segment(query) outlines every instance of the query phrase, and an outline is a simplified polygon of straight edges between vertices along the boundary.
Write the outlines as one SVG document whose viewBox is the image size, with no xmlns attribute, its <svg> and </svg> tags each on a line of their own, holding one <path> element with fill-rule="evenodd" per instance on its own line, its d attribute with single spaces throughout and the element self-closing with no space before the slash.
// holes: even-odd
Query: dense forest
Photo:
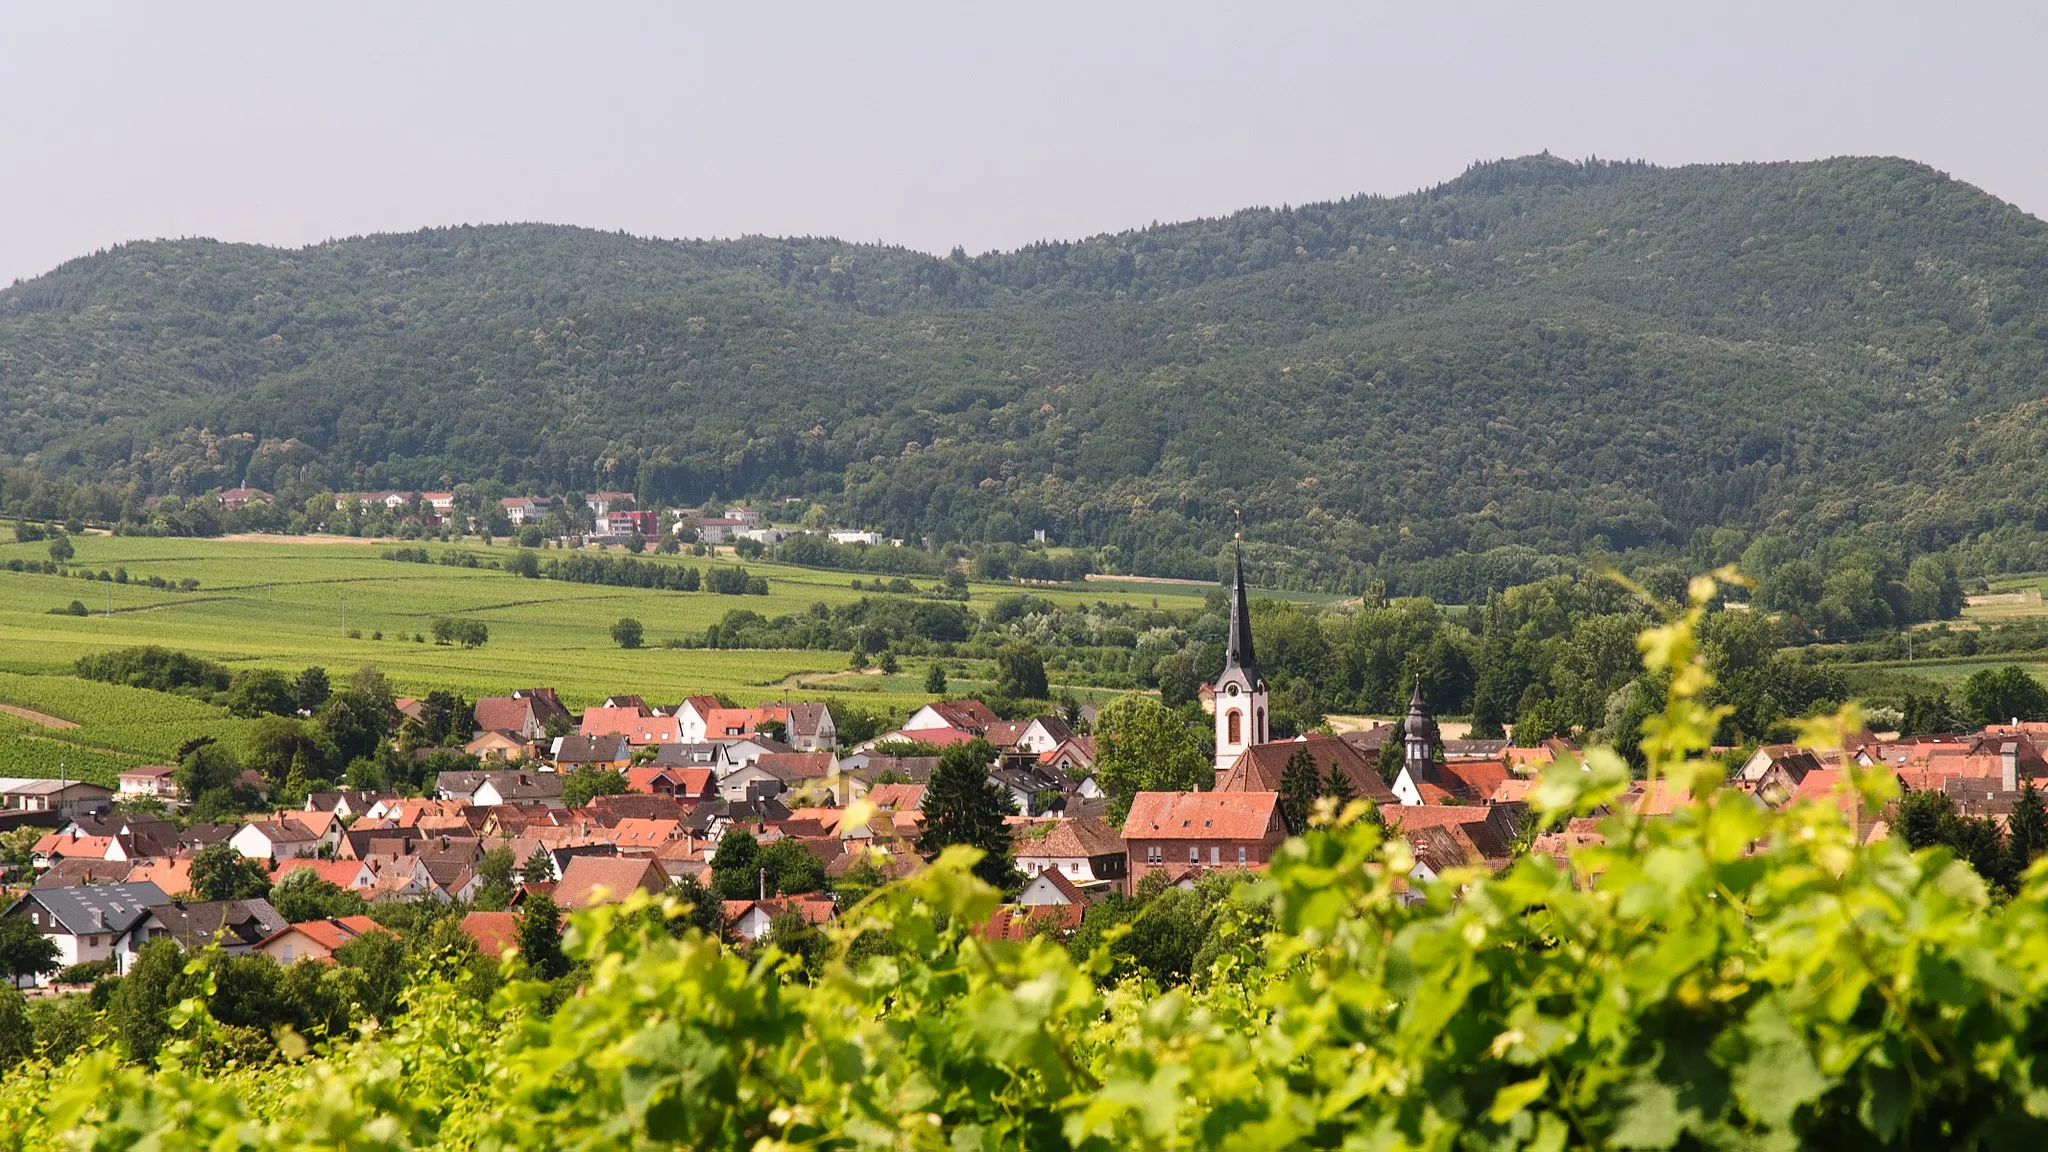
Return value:
<svg viewBox="0 0 2048 1152">
<path fill-rule="evenodd" d="M 342 240 L 294 251 L 192 240 L 125 244 L 0 291 L 0 458 L 141 498 L 245 485 L 304 492 L 490 482 L 511 491 L 625 489 L 660 503 L 800 495 L 846 520 L 916 541 L 1022 541 L 1039 527 L 1116 571 L 1208 576 L 1240 510 L 1259 570 L 1300 582 L 1458 597 L 1557 574 L 1553 558 L 1600 552 L 1725 563 L 1767 532 L 1807 551 L 1849 536 L 1899 558 L 1945 549 L 1968 571 L 2045 561 L 2039 411 L 2048 401 L 2048 232 L 2040 221 L 1926 167 L 1892 158 L 1677 168 L 1533 157 L 1477 165 L 1452 182 L 1416 194 L 1271 209 L 969 258 L 808 238 L 673 243 L 545 225 L 453 228 Z"/>
</svg>

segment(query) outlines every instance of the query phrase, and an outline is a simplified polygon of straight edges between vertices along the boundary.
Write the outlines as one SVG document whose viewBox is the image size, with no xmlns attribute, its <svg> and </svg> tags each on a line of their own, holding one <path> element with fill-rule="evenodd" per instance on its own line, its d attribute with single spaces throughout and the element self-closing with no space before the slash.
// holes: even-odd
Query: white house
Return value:
<svg viewBox="0 0 2048 1152">
<path fill-rule="evenodd" d="M 245 825 L 229 838 L 228 844 L 244 857 L 272 861 L 317 855 L 322 845 L 321 838 L 295 820 L 255 822 Z"/>
<path fill-rule="evenodd" d="M 1085 896 L 1076 885 L 1057 870 L 1048 869 L 1037 873 L 1025 886 L 1017 898 L 1017 904 L 1024 906 L 1080 905 L 1087 903 Z"/>
<path fill-rule="evenodd" d="M 178 792 L 177 785 L 173 776 L 175 769 L 168 765 L 145 765 L 121 772 L 118 777 L 118 792 L 121 797 L 153 797 L 165 799 L 176 799 Z"/>
<path fill-rule="evenodd" d="M 115 940 L 141 920 L 150 907 L 169 903 L 169 897 L 153 883 L 126 884 L 122 883 L 30 890 L 11 906 L 5 915 L 27 918 L 36 929 L 56 943 L 59 968 L 116 957 Z M 47 983 L 48 976 L 37 976 L 37 983 Z"/>
<path fill-rule="evenodd" d="M 152 906 L 117 939 L 114 949 L 117 971 L 127 973 L 143 948 L 154 939 L 168 938 L 193 951 L 215 943 L 230 955 L 246 954 L 269 935 L 287 928 L 287 922 L 266 899 L 184 903 L 173 901 Z"/>
<path fill-rule="evenodd" d="M 551 507 L 551 501 L 545 498 L 521 497 L 510 497 L 501 499 L 501 504 L 509 520 L 515 525 L 522 525 L 530 521 L 537 521 L 545 517 Z"/>
<path fill-rule="evenodd" d="M 1035 877 L 1046 872 L 1057 872 L 1074 887 L 1085 890 L 1105 885 L 1118 886 L 1127 874 L 1126 844 L 1115 828 L 1099 816 L 1025 824 L 1018 828 L 1013 851 L 1017 868 L 1027 876 Z"/>
<path fill-rule="evenodd" d="M 844 545 L 880 545 L 884 539 L 879 532 L 843 530 L 833 530 L 828 533 L 828 537 L 835 542 Z"/>
<path fill-rule="evenodd" d="M 1002 721 L 985 704 L 977 700 L 956 700 L 936 702 L 922 706 L 904 722 L 900 731 L 914 736 L 918 732 L 938 731 L 954 729 L 982 736 Z"/>
<path fill-rule="evenodd" d="M 678 722 L 679 737 L 681 742 L 687 744 L 701 744 L 705 738 L 711 713 L 719 707 L 716 697 L 710 696 L 686 697 L 673 713 Z"/>
<path fill-rule="evenodd" d="M 677 529 L 694 528 L 699 541 L 708 545 L 715 545 L 725 543 L 745 527 L 740 521 L 729 518 L 708 517 L 678 522 Z"/>
</svg>

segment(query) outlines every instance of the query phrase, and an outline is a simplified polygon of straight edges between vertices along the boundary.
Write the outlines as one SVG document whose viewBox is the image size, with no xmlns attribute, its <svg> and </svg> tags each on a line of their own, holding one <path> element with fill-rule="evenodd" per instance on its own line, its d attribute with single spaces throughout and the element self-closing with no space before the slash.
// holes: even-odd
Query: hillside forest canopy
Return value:
<svg viewBox="0 0 2048 1152">
<path fill-rule="evenodd" d="M 1869 548 L 1899 569 L 1933 553 L 1965 575 L 2046 567 L 2039 432 L 2048 350 L 2048 235 L 2040 221 L 1923 165 L 1881 158 L 1671 168 L 1538 156 L 1484 163 L 1426 192 L 1276 208 L 968 257 L 812 238 L 673 243 L 543 224 L 432 229 L 285 250 L 191 239 L 121 245 L 0 292 L 0 456 L 14 463 L 0 492 L 6 514 L 125 522 L 137 530 L 221 531 L 194 499 L 239 484 L 278 493 L 272 528 L 302 527 L 327 491 L 472 485 L 487 495 L 622 489 L 650 503 L 798 499 L 832 518 L 917 543 L 1021 544 L 1040 528 L 1101 571 L 1210 578 L 1241 512 L 1259 583 L 1359 593 L 1373 587 L 1460 603 L 1566 571 L 1569 556 L 1715 567 L 1767 541 L 1777 564 Z"/>
</svg>

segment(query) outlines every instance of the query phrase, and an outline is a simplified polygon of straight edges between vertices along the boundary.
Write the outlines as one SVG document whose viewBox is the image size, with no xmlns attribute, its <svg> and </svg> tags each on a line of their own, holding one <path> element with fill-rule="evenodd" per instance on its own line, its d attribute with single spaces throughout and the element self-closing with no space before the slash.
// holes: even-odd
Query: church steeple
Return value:
<svg viewBox="0 0 2048 1152">
<path fill-rule="evenodd" d="M 1402 733 L 1404 746 L 1404 762 L 1417 780 L 1430 779 L 1433 775 L 1434 751 L 1437 739 L 1437 726 L 1423 696 L 1419 674 L 1416 679 Z"/>
<path fill-rule="evenodd" d="M 1236 544 L 1233 592 L 1230 609 L 1224 668 L 1240 667 L 1244 670 L 1248 679 L 1256 683 L 1259 677 L 1252 636 L 1242 561 L 1242 543 L 1240 537 Z"/>
<path fill-rule="evenodd" d="M 1221 784 L 1226 774 L 1247 748 L 1269 742 L 1268 693 L 1256 661 L 1242 560 L 1241 534 L 1236 544 L 1233 585 L 1223 666 L 1214 685 L 1217 782 Z"/>
</svg>

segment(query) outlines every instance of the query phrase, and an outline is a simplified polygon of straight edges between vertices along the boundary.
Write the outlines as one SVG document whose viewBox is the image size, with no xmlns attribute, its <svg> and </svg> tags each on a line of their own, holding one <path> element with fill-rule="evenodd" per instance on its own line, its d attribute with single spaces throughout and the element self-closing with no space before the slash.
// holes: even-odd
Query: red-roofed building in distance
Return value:
<svg viewBox="0 0 2048 1152">
<path fill-rule="evenodd" d="M 701 801 L 717 797 L 716 772 L 711 768 L 655 767 L 629 767 L 625 773 L 628 791 L 643 794 L 673 797 L 680 800 Z"/>
<path fill-rule="evenodd" d="M 477 730 L 506 732 L 526 740 L 537 740 L 545 736 L 550 720 L 573 725 L 573 717 L 552 688 L 518 689 L 508 696 L 478 697 L 472 709 Z"/>
<path fill-rule="evenodd" d="M 1013 843 L 1013 857 L 1019 870 L 1029 878 L 1044 873 L 1058 873 L 1078 889 L 1091 892 L 1123 892 L 1128 866 L 1126 842 L 1106 820 L 1099 817 L 1081 817 L 1070 819 L 1036 821 L 1016 827 Z"/>
<path fill-rule="evenodd" d="M 730 934 L 744 940 L 755 941 L 766 935 L 777 917 L 792 911 L 814 925 L 827 923 L 837 911 L 830 898 L 813 894 L 760 900 L 729 900 L 724 902 L 725 921 Z"/>
<path fill-rule="evenodd" d="M 348 916 L 295 923 L 257 943 L 254 949 L 285 965 L 308 959 L 330 963 L 333 951 L 372 931 L 389 931 L 367 916 Z"/>
<path fill-rule="evenodd" d="M 506 911 L 472 911 L 465 915 L 459 925 L 460 930 L 474 942 L 482 955 L 488 958 L 499 958 L 517 944 L 518 914 Z"/>
<path fill-rule="evenodd" d="M 623 735 L 635 747 L 681 742 L 680 720 L 673 716 L 655 716 L 645 707 L 591 707 L 584 712 L 580 726 L 582 736 Z"/>
<path fill-rule="evenodd" d="M 295 872 L 310 872 L 319 879 L 347 890 L 367 890 L 375 885 L 375 872 L 362 860 L 323 859 L 299 857 L 285 859 L 274 866 L 271 875 L 273 884 L 280 884 Z"/>
<path fill-rule="evenodd" d="M 969 738 L 985 736 L 992 727 L 1003 722 L 985 704 L 977 700 L 954 700 L 928 704 L 917 710 L 903 725 L 900 731 L 908 738 L 933 743 L 941 742 L 919 734 L 949 730 L 969 733 Z"/>
<path fill-rule="evenodd" d="M 1215 786 L 1217 791 L 1281 791 L 1287 764 L 1304 753 L 1314 761 L 1319 779 L 1328 780 L 1333 773 L 1344 778 L 1353 796 L 1386 806 L 1396 803 L 1393 793 L 1379 775 L 1375 763 L 1352 745 L 1335 736 L 1313 735 L 1301 739 L 1264 743 L 1245 749 L 1219 777 Z"/>
<path fill-rule="evenodd" d="M 623 902 L 635 888 L 657 895 L 668 887 L 668 877 L 664 870 L 647 855 L 634 856 L 576 856 L 571 859 L 553 893 L 556 903 L 564 909 L 580 908 L 605 903 Z"/>
<path fill-rule="evenodd" d="M 682 742 L 695 744 L 704 742 L 709 734 L 708 723 L 711 713 L 720 706 L 716 697 L 704 695 L 686 697 L 670 714 L 678 720 Z"/>
<path fill-rule="evenodd" d="M 223 510 L 231 511 L 238 510 L 252 503 L 270 503 L 273 499 L 272 494 L 263 490 L 249 487 L 237 487 L 222 490 L 218 495 L 218 501 Z"/>
<path fill-rule="evenodd" d="M 1276 792 L 1141 792 L 1135 797 L 1121 832 L 1126 845 L 1128 882 L 1133 891 L 1150 871 L 1165 869 L 1175 878 L 1191 867 L 1244 868 L 1265 866 L 1273 850 L 1287 837 Z"/>
</svg>

